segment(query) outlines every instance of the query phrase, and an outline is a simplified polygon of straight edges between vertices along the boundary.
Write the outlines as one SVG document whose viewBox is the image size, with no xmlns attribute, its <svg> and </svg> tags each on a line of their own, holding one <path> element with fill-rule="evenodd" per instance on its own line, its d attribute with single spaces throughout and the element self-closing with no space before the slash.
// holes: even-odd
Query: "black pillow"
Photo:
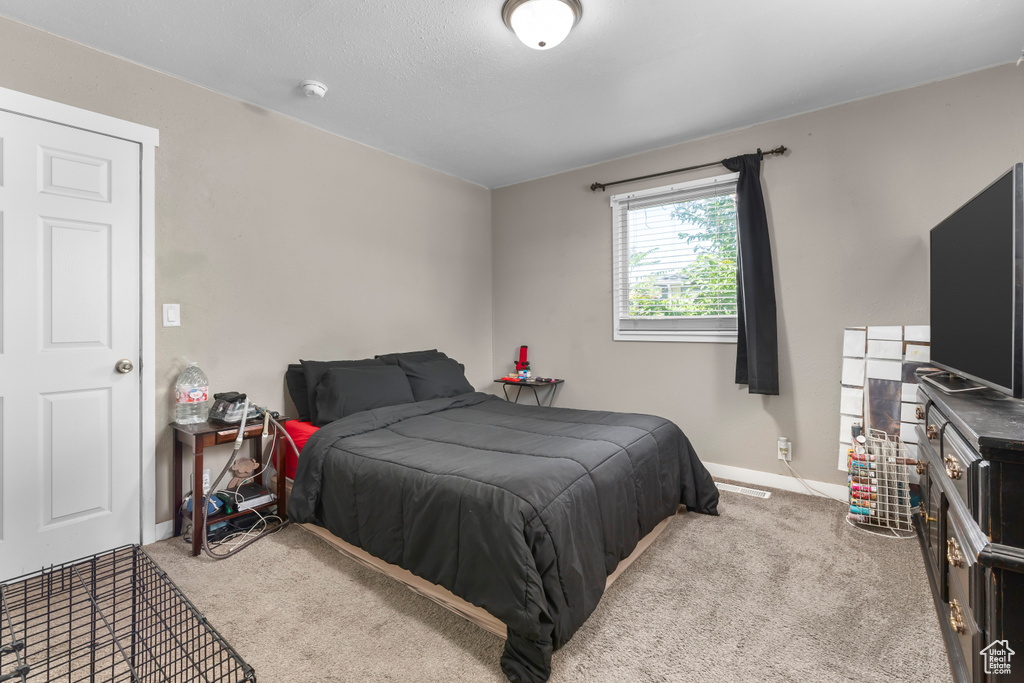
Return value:
<svg viewBox="0 0 1024 683">
<path fill-rule="evenodd" d="M 324 374 L 328 369 L 339 367 L 347 368 L 352 367 L 383 366 L 383 362 L 373 359 L 356 360 L 318 361 L 300 360 L 306 380 L 309 413 L 310 421 L 317 425 L 322 422 L 318 420 L 317 407 L 317 388 Z"/>
<path fill-rule="evenodd" d="M 449 358 L 446 354 L 435 349 L 421 351 L 385 354 L 376 355 L 375 358 L 383 362 L 388 365 L 398 366 L 400 359 L 410 362 L 417 362 Z"/>
<path fill-rule="evenodd" d="M 463 365 L 453 359 L 447 358 L 419 361 L 409 361 L 404 358 L 399 358 L 399 365 L 406 375 L 416 401 L 422 401 L 435 398 L 456 396 L 461 394 L 473 392 L 475 390 L 465 377 Z"/>
<path fill-rule="evenodd" d="M 375 408 L 414 402 L 414 397 L 408 379 L 400 367 L 382 365 L 357 367 L 336 367 L 326 370 L 317 390 L 317 426 L 323 426 L 348 415 Z"/>
<path fill-rule="evenodd" d="M 289 364 L 286 373 L 285 379 L 289 394 L 295 407 L 297 412 L 297 416 L 300 421 L 310 421 L 310 407 L 305 375 L 301 364 Z"/>
</svg>

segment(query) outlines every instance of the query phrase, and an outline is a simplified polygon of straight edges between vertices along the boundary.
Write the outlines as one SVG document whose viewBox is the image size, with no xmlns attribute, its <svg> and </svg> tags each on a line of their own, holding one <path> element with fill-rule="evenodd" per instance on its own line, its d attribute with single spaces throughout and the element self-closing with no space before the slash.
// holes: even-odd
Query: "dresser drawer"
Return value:
<svg viewBox="0 0 1024 683">
<path fill-rule="evenodd" d="M 935 589 L 943 600 L 947 600 L 946 585 L 945 553 L 943 528 L 946 523 L 946 516 L 945 496 L 933 467 L 921 478 L 922 496 L 921 506 L 917 522 L 921 529 L 926 559 L 931 566 L 931 575 L 936 582 Z"/>
<path fill-rule="evenodd" d="M 958 508 L 950 506 L 947 511 L 947 519 L 945 543 L 942 553 L 947 573 L 947 584 L 951 587 L 955 581 L 960 585 L 967 600 L 965 604 L 980 618 L 984 614 L 978 614 L 979 606 L 974 599 L 973 583 L 974 569 L 978 557 L 972 550 L 974 543 L 969 536 L 969 525 L 975 526 L 973 520 L 965 520 L 961 518 Z"/>
<path fill-rule="evenodd" d="M 927 444 L 922 443 L 918 450 L 918 457 L 920 465 L 922 489 L 922 511 L 926 527 L 924 535 L 929 545 L 934 547 L 938 541 L 937 532 L 938 526 L 937 519 L 941 510 L 941 501 L 943 494 L 943 482 L 939 479 L 938 470 L 938 457 L 934 450 Z"/>
<path fill-rule="evenodd" d="M 920 473 L 924 475 L 923 469 L 939 463 L 941 459 L 939 456 L 939 442 L 936 440 L 929 440 L 925 435 L 926 425 L 922 423 L 917 425 L 915 428 L 918 438 L 918 461 L 924 463 L 923 467 L 918 469 Z"/>
<path fill-rule="evenodd" d="M 933 402 L 928 402 L 925 407 L 925 417 L 924 421 L 918 424 L 916 428 L 919 434 L 919 443 L 930 443 L 938 449 L 941 442 L 941 437 L 943 429 L 949 420 L 937 406 Z"/>
<path fill-rule="evenodd" d="M 959 645 L 966 667 L 966 680 L 975 681 L 975 654 L 978 650 L 977 644 L 980 640 L 980 631 L 973 617 L 973 613 L 969 605 L 966 592 L 955 578 L 949 584 L 949 600 L 945 616 L 949 621 Z"/>
<path fill-rule="evenodd" d="M 944 471 L 957 494 L 970 511 L 977 509 L 978 504 L 977 497 L 971 485 L 976 475 L 971 466 L 981 458 L 969 447 L 953 425 L 947 425 L 941 434 L 941 459 Z"/>
</svg>

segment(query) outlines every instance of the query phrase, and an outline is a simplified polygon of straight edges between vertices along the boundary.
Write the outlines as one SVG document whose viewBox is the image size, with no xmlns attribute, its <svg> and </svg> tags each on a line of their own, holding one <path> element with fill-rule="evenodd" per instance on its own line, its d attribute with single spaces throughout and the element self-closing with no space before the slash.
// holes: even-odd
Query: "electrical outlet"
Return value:
<svg viewBox="0 0 1024 683">
<path fill-rule="evenodd" d="M 792 443 L 785 437 L 780 437 L 777 446 L 777 454 L 779 460 L 790 461 L 792 460 Z"/>
<path fill-rule="evenodd" d="M 204 495 L 208 493 L 210 488 L 210 481 L 211 473 L 210 469 L 203 469 L 203 475 L 202 482 Z"/>
</svg>

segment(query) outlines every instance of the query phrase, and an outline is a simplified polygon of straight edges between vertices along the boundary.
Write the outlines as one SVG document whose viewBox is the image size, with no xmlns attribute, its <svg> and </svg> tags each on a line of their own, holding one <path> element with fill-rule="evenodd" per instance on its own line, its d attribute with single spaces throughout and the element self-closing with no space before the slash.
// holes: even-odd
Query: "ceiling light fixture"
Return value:
<svg viewBox="0 0 1024 683">
<path fill-rule="evenodd" d="M 502 17 L 504 22 L 524 44 L 534 49 L 543 50 L 551 49 L 561 43 L 581 18 L 583 10 L 580 0 L 506 0 L 502 9 Z"/>
</svg>

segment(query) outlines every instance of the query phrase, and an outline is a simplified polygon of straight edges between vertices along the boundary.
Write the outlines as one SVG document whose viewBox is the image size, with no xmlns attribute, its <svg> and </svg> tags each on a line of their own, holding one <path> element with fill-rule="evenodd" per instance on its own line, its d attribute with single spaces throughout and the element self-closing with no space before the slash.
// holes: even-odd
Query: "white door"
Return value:
<svg viewBox="0 0 1024 683">
<path fill-rule="evenodd" d="M 140 144 L 11 113 L 0 111 L 0 288 L 0 495 L 0 581 L 140 539 L 140 376 L 137 368 L 124 375 L 114 369 L 120 358 L 138 366 L 140 342 Z"/>
</svg>

